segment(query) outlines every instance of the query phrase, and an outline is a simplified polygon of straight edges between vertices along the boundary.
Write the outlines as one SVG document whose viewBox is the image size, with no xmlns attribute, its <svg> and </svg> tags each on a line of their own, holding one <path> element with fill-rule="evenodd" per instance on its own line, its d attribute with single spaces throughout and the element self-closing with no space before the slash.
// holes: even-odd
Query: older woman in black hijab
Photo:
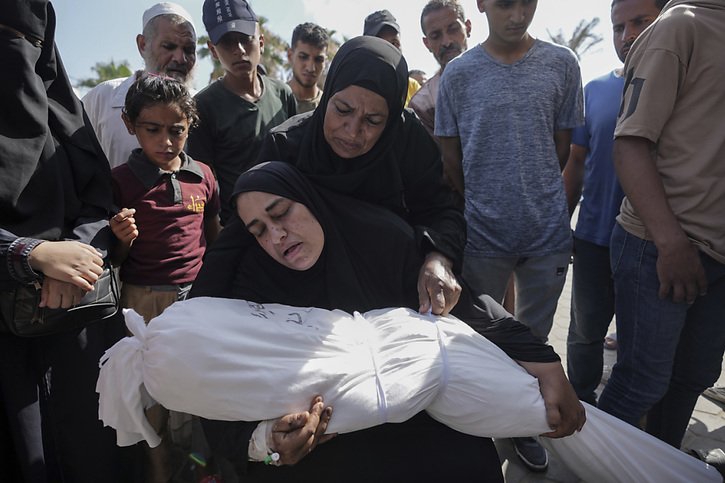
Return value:
<svg viewBox="0 0 725 483">
<path fill-rule="evenodd" d="M 415 232 L 408 224 L 387 209 L 312 185 L 299 171 L 287 163 L 270 162 L 244 173 L 234 186 L 238 212 L 248 230 L 258 241 L 243 255 L 239 273 L 232 290 L 234 297 L 259 302 L 365 311 L 377 308 L 399 306 L 417 307 L 416 274 L 424 255 Z M 451 431 L 422 413 L 402 424 L 390 424 L 340 436 L 316 447 L 331 413 L 321 413 L 322 403 L 316 402 L 309 413 L 290 414 L 270 426 L 273 430 L 270 446 L 281 455 L 281 462 L 292 467 L 275 468 L 247 462 L 246 447 L 259 423 L 203 422 L 216 452 L 234 461 L 246 478 L 263 481 L 286 478 L 302 481 L 309 479 L 332 481 L 433 481 L 444 479 L 455 481 L 501 481 L 500 464 L 489 439 L 472 437 Z M 488 297 L 474 301 L 464 289 L 461 301 L 452 311 L 495 342 L 527 368 L 544 368 L 558 379 L 562 393 L 571 395 L 569 403 L 581 408 L 566 380 L 556 354 Z M 314 438 L 296 434 L 298 427 L 288 428 L 288 422 L 307 419 L 321 419 Z M 565 428 L 563 423 L 556 435 L 570 434 L 577 426 Z M 374 455 L 385 454 L 386 463 L 366 460 Z"/>
<path fill-rule="evenodd" d="M 337 53 L 330 67 L 320 104 L 311 115 L 296 116 L 274 129 L 263 145 L 258 161 L 281 160 L 295 165 L 319 186 L 382 206 L 396 213 L 415 228 L 421 248 L 426 255 L 418 281 L 418 304 L 421 311 L 431 310 L 435 313 L 447 313 L 456 303 L 460 290 L 453 273 L 459 269 L 465 238 L 465 222 L 442 178 L 442 168 L 437 147 L 413 113 L 403 108 L 407 84 L 407 65 L 400 51 L 385 41 L 374 37 L 359 37 L 346 42 Z M 205 263 L 195 285 L 193 295 L 225 296 L 229 294 L 233 272 L 227 267 L 236 265 L 243 252 L 244 231 L 237 223 L 226 227 L 217 243 L 207 253 Z"/>
<path fill-rule="evenodd" d="M 52 308 L 73 306 L 92 287 L 102 270 L 102 258 L 112 238 L 107 222 L 112 201 L 110 170 L 64 70 L 54 41 L 55 13 L 48 0 L 8 0 L 0 8 L 0 63 L 5 68 L 0 80 L 0 262 L 0 288 L 2 304 L 0 327 L 13 312 L 14 298 L 6 296 L 21 284 L 42 284 L 41 306 Z M 103 428 L 97 418 L 98 407 L 94 384 L 98 374 L 97 360 L 114 341 L 107 340 L 109 325 L 101 321 L 92 327 L 34 338 L 20 338 L 0 328 L 0 480 L 34 482 L 57 481 L 117 481 L 118 475 L 113 431 Z M 123 328 L 115 320 L 118 333 L 121 337 Z M 19 466 L 20 476 L 11 472 Z"/>
</svg>

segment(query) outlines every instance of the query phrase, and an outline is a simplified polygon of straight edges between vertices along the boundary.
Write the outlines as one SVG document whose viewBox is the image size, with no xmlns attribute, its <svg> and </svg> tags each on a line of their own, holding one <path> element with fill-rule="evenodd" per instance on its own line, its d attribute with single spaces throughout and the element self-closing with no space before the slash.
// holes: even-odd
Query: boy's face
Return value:
<svg viewBox="0 0 725 483">
<path fill-rule="evenodd" d="M 313 87 L 317 82 L 324 68 L 327 57 L 327 47 L 321 48 L 302 41 L 298 41 L 294 48 L 288 50 L 288 60 L 291 66 L 293 76 L 297 83 L 306 88 Z"/>
<path fill-rule="evenodd" d="M 537 6 L 537 0 L 477 0 L 479 11 L 486 14 L 489 27 L 489 38 L 494 40 L 498 43 L 504 45 L 515 46 L 526 40 L 528 29 L 533 19 Z"/>
<path fill-rule="evenodd" d="M 189 121 L 178 106 L 171 104 L 156 104 L 142 109 L 134 124 L 124 115 L 123 119 L 130 134 L 135 134 L 144 154 L 159 168 L 169 171 L 178 170 L 180 162 L 179 155 L 182 151 L 187 140 L 189 128 Z"/>
<path fill-rule="evenodd" d="M 264 39 L 263 35 L 259 34 L 259 26 L 254 36 L 252 36 L 237 32 L 228 32 L 224 34 L 218 43 L 214 45 L 209 42 L 208 46 L 214 58 L 218 60 L 221 64 L 223 69 L 232 76 L 243 76 L 256 75 L 257 67 L 261 61 L 261 57 L 264 46 Z"/>
</svg>

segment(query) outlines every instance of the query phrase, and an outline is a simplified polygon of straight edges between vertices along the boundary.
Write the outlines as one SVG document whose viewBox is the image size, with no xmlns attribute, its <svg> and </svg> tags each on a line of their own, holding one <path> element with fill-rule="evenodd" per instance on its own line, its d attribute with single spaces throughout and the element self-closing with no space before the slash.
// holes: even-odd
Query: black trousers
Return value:
<svg viewBox="0 0 725 483">
<path fill-rule="evenodd" d="M 392 423 L 341 435 L 317 447 L 295 466 L 266 466 L 262 463 L 250 463 L 246 465 L 246 472 L 240 471 L 239 480 L 245 482 L 299 482 L 332 483 L 344 482 L 351 483 L 419 483 L 423 482 L 500 483 L 504 481 L 499 458 L 492 440 L 468 435 L 456 431 L 434 420 L 423 411 L 406 422 L 396 424 Z M 215 436 L 217 422 L 202 421 L 207 437 L 212 446 L 220 442 Z M 226 443 L 234 446 L 223 453 L 245 454 L 248 441 L 233 442 L 230 438 Z"/>
<path fill-rule="evenodd" d="M 62 482 L 115 482 L 124 480 L 121 452 L 115 443 L 115 432 L 110 428 L 104 428 L 98 417 L 98 397 L 95 388 L 98 372 L 98 362 L 104 351 L 123 336 L 122 318 L 96 323 L 86 328 L 50 336 L 31 338 L 23 338 L 4 333 L 0 334 L 0 411 L 0 449 L 0 481 L 25 481 L 29 483 Z"/>
</svg>

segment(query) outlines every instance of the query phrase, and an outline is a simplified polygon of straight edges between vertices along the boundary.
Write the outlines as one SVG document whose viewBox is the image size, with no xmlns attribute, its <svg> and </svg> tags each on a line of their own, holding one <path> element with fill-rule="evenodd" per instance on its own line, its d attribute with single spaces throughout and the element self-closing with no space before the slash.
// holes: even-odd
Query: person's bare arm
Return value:
<svg viewBox="0 0 725 483">
<path fill-rule="evenodd" d="M 563 129 L 554 132 L 554 140 L 561 171 L 564 171 L 566 165 L 569 158 L 572 135 L 572 129 Z"/>
<path fill-rule="evenodd" d="M 653 157 L 653 143 L 645 138 L 630 136 L 616 138 L 614 145 L 614 163 L 617 174 L 625 194 L 650 235 L 658 251 L 657 272 L 660 283 L 659 297 L 664 298 L 671 296 L 674 302 L 693 302 L 698 295 L 705 295 L 707 288 L 707 280 L 700 260 L 698 251 L 690 241 L 677 220 L 668 203 L 663 184 L 655 165 Z"/>
<path fill-rule="evenodd" d="M 462 196 L 464 195 L 464 182 L 462 166 L 462 150 L 460 137 L 437 137 L 440 146 L 443 164 L 444 174 L 445 179 L 450 183 L 452 188 Z"/>
<path fill-rule="evenodd" d="M 583 181 L 585 170 L 585 160 L 588 152 L 587 148 L 576 144 L 571 144 L 569 157 L 563 172 L 564 185 L 566 193 L 570 218 L 573 213 L 578 203 L 582 193 Z"/>
<path fill-rule="evenodd" d="M 573 388 L 566 377 L 561 362 L 540 363 L 516 361 L 530 374 L 538 379 L 541 393 L 545 403 L 547 421 L 552 431 L 541 435 L 552 438 L 558 438 L 570 435 L 577 431 L 581 430 L 586 421 L 586 413 Z"/>
</svg>

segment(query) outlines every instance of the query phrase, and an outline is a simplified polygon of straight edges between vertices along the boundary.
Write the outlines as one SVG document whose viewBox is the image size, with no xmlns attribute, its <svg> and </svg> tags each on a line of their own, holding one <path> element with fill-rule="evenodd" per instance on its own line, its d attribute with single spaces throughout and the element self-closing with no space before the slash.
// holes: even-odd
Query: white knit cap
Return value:
<svg viewBox="0 0 725 483">
<path fill-rule="evenodd" d="M 142 32 L 145 28 L 149 21 L 158 16 L 163 15 L 175 14 L 189 22 L 194 30 L 196 34 L 193 21 L 191 15 L 184 8 L 177 4 L 169 2 L 161 2 L 154 5 L 145 11 L 142 18 Z"/>
</svg>

